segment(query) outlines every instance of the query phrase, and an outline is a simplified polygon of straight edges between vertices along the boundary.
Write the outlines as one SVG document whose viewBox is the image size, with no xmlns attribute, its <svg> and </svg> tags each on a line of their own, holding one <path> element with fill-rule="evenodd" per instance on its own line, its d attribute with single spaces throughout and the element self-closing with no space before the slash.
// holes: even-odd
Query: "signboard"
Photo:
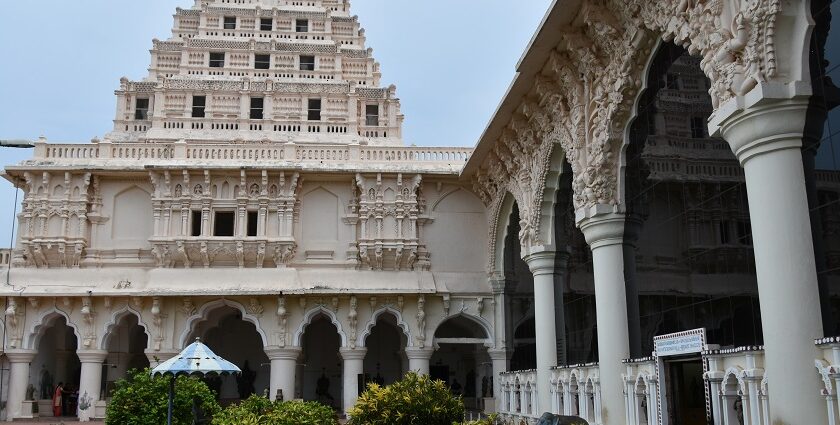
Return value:
<svg viewBox="0 0 840 425">
<path fill-rule="evenodd" d="M 699 353 L 705 349 L 705 344 L 704 329 L 695 329 L 697 330 L 686 331 L 667 335 L 659 336 L 654 338 L 654 345 L 655 355 L 658 357 L 674 356 Z"/>
</svg>

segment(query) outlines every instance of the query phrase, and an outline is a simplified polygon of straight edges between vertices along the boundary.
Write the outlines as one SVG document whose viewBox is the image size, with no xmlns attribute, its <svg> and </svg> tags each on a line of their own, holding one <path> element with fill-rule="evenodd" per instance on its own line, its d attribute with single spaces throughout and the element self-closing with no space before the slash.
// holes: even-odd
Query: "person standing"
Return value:
<svg viewBox="0 0 840 425">
<path fill-rule="evenodd" d="M 56 418 L 62 416 L 63 399 L 63 395 L 64 391 L 63 382 L 59 382 L 54 391 L 53 400 L 52 398 L 53 413 Z"/>
</svg>

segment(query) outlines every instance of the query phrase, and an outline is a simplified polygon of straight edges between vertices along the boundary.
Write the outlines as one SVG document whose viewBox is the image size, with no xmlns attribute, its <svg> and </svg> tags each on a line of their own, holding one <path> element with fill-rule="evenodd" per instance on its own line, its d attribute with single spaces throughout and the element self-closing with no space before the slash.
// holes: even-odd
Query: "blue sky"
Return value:
<svg viewBox="0 0 840 425">
<path fill-rule="evenodd" d="M 193 0 L 87 0 L 80 2 L 61 0 L 42 0 L 36 3 L 13 1 L 4 5 L 5 18 L 0 33 L 0 139 L 26 138 L 33 139 L 43 134 L 52 142 L 85 142 L 110 130 L 115 108 L 114 90 L 119 86 L 119 78 L 141 79 L 146 75 L 152 38 L 169 38 L 175 7 L 190 8 Z M 474 146 L 513 77 L 516 64 L 552 0 L 353 0 L 351 13 L 358 14 L 375 57 L 382 64 L 383 86 L 396 83 L 405 116 L 404 137 L 407 144 L 435 146 Z M 9 246 L 14 188 L 4 180 L 0 184 L 0 248 Z M 14 164 L 30 156 L 31 150 L 0 149 L 0 165 Z"/>
</svg>

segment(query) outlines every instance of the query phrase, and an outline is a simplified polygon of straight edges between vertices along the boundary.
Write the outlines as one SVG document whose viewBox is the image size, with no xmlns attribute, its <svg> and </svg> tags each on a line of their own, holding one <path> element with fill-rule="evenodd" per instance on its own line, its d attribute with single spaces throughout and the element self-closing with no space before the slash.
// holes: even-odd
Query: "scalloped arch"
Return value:
<svg viewBox="0 0 840 425">
<path fill-rule="evenodd" d="M 300 348 L 302 338 L 306 328 L 317 315 L 322 314 L 330 319 L 331 323 L 335 326 L 341 340 L 341 347 L 347 347 L 347 336 L 343 330 L 340 322 L 334 312 L 323 306 L 318 306 L 306 312 L 300 324 L 293 335 L 292 345 Z"/>
<path fill-rule="evenodd" d="M 357 339 L 357 347 L 363 347 L 374 326 L 375 326 L 380 316 L 384 314 L 390 314 L 394 316 L 397 322 L 398 327 L 400 328 L 407 339 L 407 347 L 413 347 L 413 344 L 409 326 L 404 320 L 401 313 L 397 310 L 388 306 L 384 306 L 374 312 Z"/>
<path fill-rule="evenodd" d="M 81 345 L 81 335 L 76 324 L 71 321 L 69 314 L 54 306 L 40 314 L 34 323 L 26 339 L 25 349 L 37 349 L 41 338 L 48 329 L 53 326 L 55 320 L 60 317 L 64 318 L 67 326 L 71 328 L 77 340 L 77 346 Z"/>
<path fill-rule="evenodd" d="M 98 338 L 97 346 L 102 350 L 108 350 L 109 339 L 113 332 L 113 329 L 118 326 L 121 321 L 126 317 L 130 315 L 137 317 L 138 323 L 143 329 L 148 341 L 151 341 L 151 334 L 149 330 L 149 326 L 143 321 L 142 314 L 127 304 L 120 309 L 113 311 L 109 320 L 105 325 L 103 329 L 104 331 L 101 337 Z"/>
<path fill-rule="evenodd" d="M 253 324 L 262 341 L 264 346 L 268 346 L 268 339 L 260 324 L 259 319 L 255 316 L 247 313 L 244 307 L 241 303 L 224 298 L 216 300 L 208 302 L 201 306 L 197 312 L 188 319 L 179 338 L 179 348 L 185 348 L 188 342 L 188 338 L 198 325 L 208 320 L 211 312 L 219 308 L 227 306 L 237 310 L 242 314 L 242 319 Z"/>
</svg>

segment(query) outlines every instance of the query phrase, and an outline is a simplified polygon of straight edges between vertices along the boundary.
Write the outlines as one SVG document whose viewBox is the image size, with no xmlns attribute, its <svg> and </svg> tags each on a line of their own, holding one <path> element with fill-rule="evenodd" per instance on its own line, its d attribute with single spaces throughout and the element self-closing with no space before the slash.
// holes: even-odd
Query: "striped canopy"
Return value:
<svg viewBox="0 0 840 425">
<path fill-rule="evenodd" d="M 160 364 L 152 370 L 152 376 L 159 375 L 198 375 L 217 374 L 221 375 L 232 374 L 237 374 L 242 371 L 234 364 L 218 356 L 197 338 L 195 342 L 186 347 L 180 354 Z"/>
</svg>

